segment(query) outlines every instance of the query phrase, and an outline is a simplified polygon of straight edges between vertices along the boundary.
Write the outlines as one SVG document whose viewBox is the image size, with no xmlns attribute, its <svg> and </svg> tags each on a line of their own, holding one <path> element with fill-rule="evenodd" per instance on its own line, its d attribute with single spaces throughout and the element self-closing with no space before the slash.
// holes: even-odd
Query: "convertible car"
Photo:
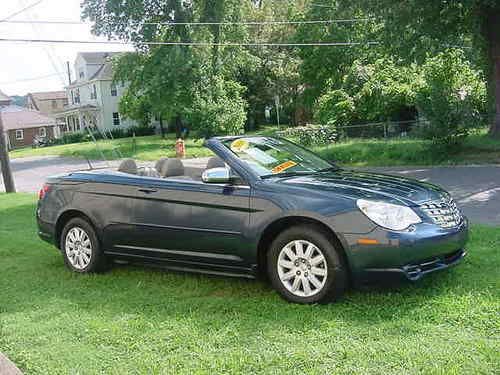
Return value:
<svg viewBox="0 0 500 375">
<path fill-rule="evenodd" d="M 180 159 L 160 159 L 154 167 L 138 167 L 133 159 L 124 160 L 117 170 L 93 170 L 70 173 L 49 178 L 41 190 L 36 214 L 40 237 L 59 248 L 68 267 L 75 272 L 86 273 L 105 270 L 112 262 L 137 262 L 164 266 L 169 269 L 223 275 L 249 277 L 265 276 L 285 300 L 301 303 L 319 303 L 335 301 L 350 285 L 367 282 L 388 274 L 414 281 L 428 273 L 455 265 L 466 255 L 464 247 L 468 236 L 468 223 L 448 193 L 434 185 L 405 178 L 342 169 L 294 143 L 278 137 L 213 137 L 204 143 L 214 154 L 203 168 L 186 167 Z"/>
</svg>

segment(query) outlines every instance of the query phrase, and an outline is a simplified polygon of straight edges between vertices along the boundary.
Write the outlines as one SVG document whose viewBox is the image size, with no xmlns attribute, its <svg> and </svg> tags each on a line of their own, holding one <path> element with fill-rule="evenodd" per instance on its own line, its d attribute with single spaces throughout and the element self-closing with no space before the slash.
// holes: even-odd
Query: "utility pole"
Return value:
<svg viewBox="0 0 500 375">
<path fill-rule="evenodd" d="M 71 83 L 71 76 L 70 63 L 68 60 L 66 63 L 67 68 L 68 84 L 70 87 Z"/>
<path fill-rule="evenodd" d="M 5 187 L 6 193 L 14 193 L 15 189 L 13 177 L 10 165 L 10 162 L 7 147 L 4 131 L 2 118 L 0 110 L 0 166 L 2 170 L 3 179 Z"/>
</svg>

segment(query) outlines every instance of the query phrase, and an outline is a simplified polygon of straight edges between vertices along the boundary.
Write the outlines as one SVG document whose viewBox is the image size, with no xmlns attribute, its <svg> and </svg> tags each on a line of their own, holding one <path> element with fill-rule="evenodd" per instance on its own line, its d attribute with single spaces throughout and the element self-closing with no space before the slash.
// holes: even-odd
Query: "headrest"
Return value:
<svg viewBox="0 0 500 375">
<path fill-rule="evenodd" d="M 226 166 L 223 160 L 218 157 L 212 157 L 208 160 L 207 164 L 206 169 L 218 168 L 219 167 L 224 167 Z"/>
<path fill-rule="evenodd" d="M 132 174 L 137 174 L 137 165 L 134 159 L 124 159 L 120 164 L 118 168 L 118 171 L 125 173 Z"/>
<path fill-rule="evenodd" d="M 163 157 L 165 158 L 160 158 L 156 163 L 154 168 L 160 173 L 162 168 L 165 163 L 169 158 Z"/>
<path fill-rule="evenodd" d="M 160 176 L 159 172 L 154 168 L 150 167 L 141 167 L 140 169 L 139 167 L 137 174 L 140 176 L 155 177 L 159 178 Z"/>
<path fill-rule="evenodd" d="M 164 163 L 160 171 L 160 175 L 163 177 L 180 176 L 184 175 L 184 167 L 181 160 L 176 158 L 171 158 L 164 162 Z"/>
</svg>

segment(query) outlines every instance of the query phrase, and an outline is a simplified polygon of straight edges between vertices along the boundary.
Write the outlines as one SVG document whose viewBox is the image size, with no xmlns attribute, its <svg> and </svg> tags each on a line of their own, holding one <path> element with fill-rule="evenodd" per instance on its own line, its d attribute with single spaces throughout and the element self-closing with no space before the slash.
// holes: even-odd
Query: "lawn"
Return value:
<svg viewBox="0 0 500 375">
<path fill-rule="evenodd" d="M 395 139 L 391 140 L 377 139 L 351 139 L 326 146 L 312 148 L 327 159 L 336 161 L 340 164 L 350 166 L 386 166 L 409 165 L 442 165 L 465 164 L 500 164 L 500 141 L 488 137 L 485 129 L 468 137 L 463 146 L 458 152 L 443 151 L 432 146 L 430 142 L 417 139 Z M 12 151 L 10 157 L 14 158 L 30 156 L 55 155 L 70 157 L 97 159 L 102 159 L 101 150 L 108 160 L 124 157 L 131 157 L 139 160 L 148 161 L 157 160 L 162 157 L 175 157 L 175 138 L 172 134 L 164 140 L 157 136 L 151 136 L 110 140 L 99 141 L 97 149 L 93 142 L 55 146 L 37 149 L 26 148 Z M 212 155 L 210 151 L 202 147 L 203 140 L 189 139 L 186 143 L 187 157 L 199 157 Z M 270 126 L 250 134 L 272 135 L 278 128 Z"/>
<path fill-rule="evenodd" d="M 263 282 L 184 274 L 127 266 L 116 267 L 106 274 L 86 276 L 73 274 L 65 269 L 61 256 L 50 246 L 38 240 L 34 221 L 35 197 L 31 195 L 0 195 L 0 349 L 28 374 L 167 373 L 178 374 L 289 373 L 340 374 L 363 373 L 389 374 L 414 373 L 454 374 L 471 373 L 500 374 L 500 280 L 498 272 L 500 265 L 500 228 L 474 226 L 469 247 L 470 255 L 461 266 L 430 276 L 418 283 L 351 291 L 340 303 L 321 306 L 303 306 L 286 303 Z"/>
<path fill-rule="evenodd" d="M 24 148 L 12 151 L 9 157 L 14 158 L 37 156 L 54 155 L 66 157 L 87 158 L 93 160 L 98 160 L 103 159 L 101 151 L 107 160 L 118 159 L 125 157 L 132 157 L 136 159 L 146 161 L 157 160 L 163 157 L 175 157 L 175 144 L 176 140 L 174 135 L 170 135 L 163 139 L 159 136 L 147 136 L 131 138 L 124 138 L 112 140 L 102 140 L 98 141 L 97 146 L 92 142 L 86 142 L 53 146 L 35 149 L 29 148 Z M 211 151 L 203 147 L 203 140 L 189 139 L 186 143 L 186 156 L 192 158 L 212 155 Z"/>
</svg>

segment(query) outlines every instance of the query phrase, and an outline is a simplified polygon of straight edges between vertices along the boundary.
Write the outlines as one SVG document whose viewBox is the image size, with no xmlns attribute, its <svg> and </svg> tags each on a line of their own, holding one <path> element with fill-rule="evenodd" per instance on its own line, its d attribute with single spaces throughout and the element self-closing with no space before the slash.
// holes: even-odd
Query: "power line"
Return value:
<svg viewBox="0 0 500 375">
<path fill-rule="evenodd" d="M 38 0 L 36 2 L 26 6 L 23 8 L 15 12 L 0 20 L 0 22 L 8 22 L 8 20 L 30 9 L 36 6 L 45 0 Z"/>
<path fill-rule="evenodd" d="M 371 45 L 376 45 L 380 43 L 374 41 L 362 42 L 315 42 L 293 43 L 254 42 L 228 42 L 222 43 L 200 42 L 159 42 L 138 42 L 135 44 L 144 45 L 155 45 L 204 46 L 273 46 L 301 47 L 302 46 L 348 46 Z M 122 45 L 132 45 L 135 43 L 123 41 L 99 41 L 65 40 L 39 39 L 27 39 L 5 38 L 0 38 L 0 42 L 11 42 L 34 43 L 65 44 L 99 44 Z"/>
<path fill-rule="evenodd" d="M 55 76 L 59 76 L 59 73 L 53 73 L 47 75 L 29 78 L 16 80 L 17 81 L 4 82 L 0 82 L 0 85 L 5 85 L 12 84 L 20 82 L 34 81 L 52 77 Z"/>
<path fill-rule="evenodd" d="M 142 22 L 143 25 L 181 26 L 200 26 L 223 25 L 288 25 L 311 24 L 321 24 L 344 23 L 366 22 L 373 19 L 367 18 L 354 18 L 352 19 L 340 19 L 318 20 L 287 21 L 280 21 L 276 20 L 268 21 L 238 21 L 208 22 Z M 23 24 L 43 24 L 66 25 L 87 25 L 91 23 L 81 21 L 61 20 L 62 21 L 42 20 L 33 21 L 27 20 L 0 20 L 0 23 Z"/>
</svg>

